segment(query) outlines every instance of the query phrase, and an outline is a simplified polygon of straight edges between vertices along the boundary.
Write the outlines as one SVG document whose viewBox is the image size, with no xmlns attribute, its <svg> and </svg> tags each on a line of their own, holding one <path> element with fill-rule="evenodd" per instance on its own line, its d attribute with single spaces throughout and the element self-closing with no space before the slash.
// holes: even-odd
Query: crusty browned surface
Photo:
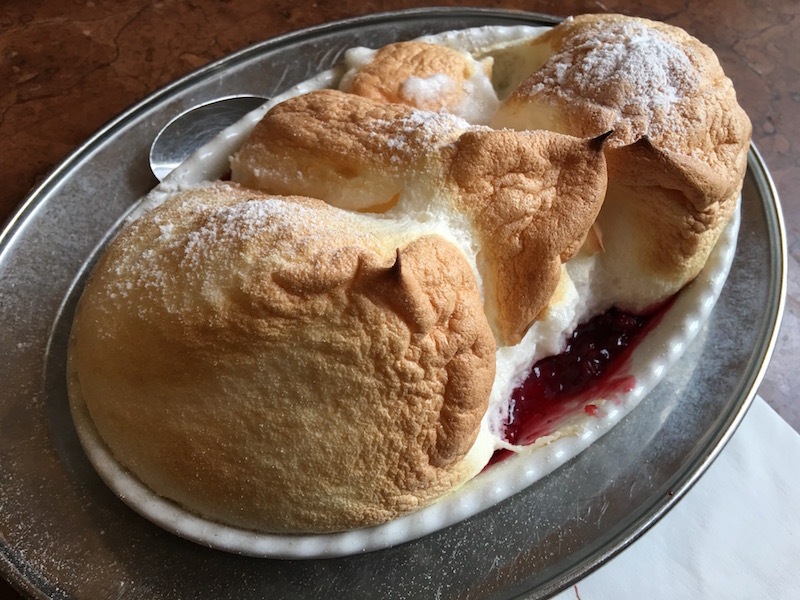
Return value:
<svg viewBox="0 0 800 600">
<path fill-rule="evenodd" d="M 470 217 L 481 249 L 478 258 L 478 267 L 483 280 L 485 308 L 494 318 L 498 341 L 504 345 L 513 345 L 519 342 L 539 314 L 548 307 L 561 279 L 561 265 L 575 254 L 585 239 L 601 208 L 606 189 L 606 164 L 600 143 L 542 131 L 520 133 L 504 130 L 480 129 L 463 133 L 456 143 L 444 149 L 448 162 L 447 182 L 455 184 L 454 207 Z"/>
<path fill-rule="evenodd" d="M 571 258 L 583 242 L 598 215 L 606 189 L 606 167 L 600 143 L 541 131 L 522 134 L 508 130 L 478 130 L 463 134 L 456 143 L 448 177 L 458 185 L 457 207 L 472 216 L 482 245 L 485 294 L 493 296 L 497 305 L 500 339 L 510 345 L 519 342 L 529 326 L 549 303 L 559 283 L 562 263 Z"/>
<path fill-rule="evenodd" d="M 752 125 L 737 101 L 736 94 L 712 50 L 682 30 L 665 24 L 617 15 L 581 15 L 560 25 L 533 42 L 539 51 L 549 49 L 550 58 L 515 91 L 496 116 L 493 125 L 520 128 L 543 128 L 579 136 L 591 136 L 614 130 L 606 145 L 609 175 L 609 192 L 598 222 L 605 244 L 604 262 L 611 276 L 623 283 L 626 278 L 638 280 L 629 298 L 632 308 L 643 308 L 679 290 L 699 272 L 736 206 L 746 164 Z"/>
<path fill-rule="evenodd" d="M 72 394 L 81 394 L 100 434 L 118 460 L 158 493 L 213 519 L 263 531 L 329 531 L 376 524 L 427 504 L 476 474 L 489 456 L 471 454 L 494 377 L 494 340 L 485 318 L 473 274 L 458 250 L 437 236 L 404 239 L 374 234 L 369 217 L 351 216 L 314 199 L 272 197 L 224 183 L 178 194 L 125 229 L 104 254 L 84 292 L 75 321 L 70 371 L 74 374 Z"/>
<path fill-rule="evenodd" d="M 490 78 L 492 62 L 478 63 L 468 55 L 440 45 L 415 41 L 392 44 L 377 50 L 373 59 L 354 74 L 344 91 L 379 101 L 408 104 L 420 109 L 436 111 L 456 108 L 465 96 L 464 83 L 473 76 L 477 67 L 482 69 Z M 427 97 L 413 96 L 404 88 L 404 84 L 411 78 L 427 79 L 433 76 L 445 76 L 450 83 L 441 93 Z"/>
<path fill-rule="evenodd" d="M 598 143 L 545 131 L 518 133 L 471 126 L 459 119 L 398 104 L 389 104 L 327 89 L 284 101 L 267 113 L 231 164 L 234 181 L 273 193 L 303 193 L 347 209 L 364 210 L 396 204 L 388 215 L 436 212 L 467 217 L 481 251 L 478 265 L 484 284 L 484 299 L 501 344 L 517 344 L 538 313 L 546 307 L 559 281 L 561 264 L 577 249 L 597 216 L 606 188 L 605 159 Z"/>
<path fill-rule="evenodd" d="M 408 183 L 410 169 L 433 184 L 442 177 L 437 162 L 438 147 L 456 139 L 469 124 L 459 119 L 427 112 L 418 112 L 407 106 L 368 100 L 333 90 L 320 90 L 287 100 L 277 105 L 258 123 L 245 144 L 231 161 L 232 178 L 241 184 L 278 194 L 298 194 L 322 199 L 334 205 L 351 210 L 370 210 L 395 200 Z"/>
</svg>

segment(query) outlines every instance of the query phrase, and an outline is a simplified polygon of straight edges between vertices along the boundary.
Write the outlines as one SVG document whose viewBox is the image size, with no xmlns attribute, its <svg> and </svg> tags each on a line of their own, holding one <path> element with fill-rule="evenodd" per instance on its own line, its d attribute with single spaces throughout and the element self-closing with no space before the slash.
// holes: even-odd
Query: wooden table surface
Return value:
<svg viewBox="0 0 800 600">
<path fill-rule="evenodd" d="M 249 0 L 209 1 L 81 0 L 4 0 L 0 10 L 0 223 L 10 217 L 32 188 L 71 151 L 111 118 L 163 85 L 215 59 L 275 35 L 326 22 L 375 12 L 425 6 L 476 6 L 517 9 L 563 16 L 588 12 L 615 12 L 661 20 L 682 27 L 713 48 L 734 84 L 741 103 L 753 122 L 753 139 L 770 170 L 782 200 L 787 236 L 789 276 L 786 310 L 775 354 L 759 390 L 763 398 L 800 432 L 800 405 L 795 401 L 800 384 L 800 210 L 797 195 L 800 182 L 800 6 L 795 0 L 663 0 L 659 2 L 624 0 L 524 0 L 405 2 L 398 0 L 277 0 L 268 3 Z M 0 579 L 0 598 L 20 597 Z"/>
</svg>

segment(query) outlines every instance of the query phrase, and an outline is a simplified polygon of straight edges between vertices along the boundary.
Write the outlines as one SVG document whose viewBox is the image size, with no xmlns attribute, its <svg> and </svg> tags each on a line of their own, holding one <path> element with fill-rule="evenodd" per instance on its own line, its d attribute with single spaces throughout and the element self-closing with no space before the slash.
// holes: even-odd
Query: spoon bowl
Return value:
<svg viewBox="0 0 800 600">
<path fill-rule="evenodd" d="M 198 148 L 210 140 L 221 131 L 267 101 L 267 98 L 250 95 L 237 95 L 216 99 L 191 108 L 179 114 L 163 127 L 152 142 L 149 157 L 151 169 L 156 178 L 161 181 Z"/>
</svg>

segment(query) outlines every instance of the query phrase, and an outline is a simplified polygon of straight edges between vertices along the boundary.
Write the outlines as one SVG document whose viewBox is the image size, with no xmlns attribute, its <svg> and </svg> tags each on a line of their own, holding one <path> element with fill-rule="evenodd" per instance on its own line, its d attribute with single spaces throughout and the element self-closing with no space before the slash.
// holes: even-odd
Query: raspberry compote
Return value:
<svg viewBox="0 0 800 600">
<path fill-rule="evenodd" d="M 535 363 L 525 381 L 513 391 L 504 434 L 506 441 L 516 445 L 528 445 L 543 436 L 553 433 L 564 418 L 580 411 L 593 416 L 600 416 L 600 410 L 593 401 L 601 398 L 612 399 L 619 394 L 631 391 L 635 385 L 635 378 L 627 373 L 628 360 L 632 351 L 661 317 L 670 303 L 669 302 L 656 309 L 637 315 L 613 308 L 579 325 L 568 339 L 566 346 L 560 354 L 544 358 Z M 508 455 L 509 451 L 498 451 L 491 462 L 496 462 Z"/>
</svg>

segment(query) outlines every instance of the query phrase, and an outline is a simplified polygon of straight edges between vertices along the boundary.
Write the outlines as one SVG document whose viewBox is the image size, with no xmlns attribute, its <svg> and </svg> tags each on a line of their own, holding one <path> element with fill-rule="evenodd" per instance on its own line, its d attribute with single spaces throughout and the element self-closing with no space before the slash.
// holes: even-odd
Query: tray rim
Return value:
<svg viewBox="0 0 800 600">
<path fill-rule="evenodd" d="M 777 275 L 769 289 L 768 306 L 764 313 L 764 328 L 770 331 L 758 337 L 759 342 L 750 355 L 751 363 L 746 381 L 741 383 L 739 390 L 746 390 L 738 407 L 731 407 L 724 424 L 709 440 L 692 465 L 677 476 L 669 498 L 648 508 L 638 519 L 617 534 L 615 543 L 606 544 L 604 550 L 561 573 L 557 581 L 549 580 L 538 590 L 546 595 L 556 593 L 595 570 L 629 546 L 667 513 L 700 478 L 717 457 L 735 432 L 753 402 L 776 345 L 786 300 L 787 276 L 787 249 L 785 223 L 777 190 L 761 154 L 751 142 L 747 163 L 766 213 L 767 228 L 772 246 L 770 272 Z M 246 61 L 270 48 L 295 43 L 303 39 L 358 26 L 367 27 L 400 19 L 419 20 L 433 16 L 470 17 L 482 15 L 496 19 L 507 19 L 509 24 L 550 25 L 560 22 L 563 18 L 542 13 L 511 9 L 463 7 L 425 7 L 382 12 L 335 20 L 271 37 L 219 58 L 154 91 L 109 121 L 73 150 L 35 186 L 5 221 L 0 230 L 0 263 L 26 223 L 48 196 L 88 155 L 149 107 L 205 79 L 216 71 Z M 5 543 L 0 543 L 0 573 L 20 592 L 38 598 L 49 598 L 35 573 L 30 578 L 12 561 Z"/>
</svg>

